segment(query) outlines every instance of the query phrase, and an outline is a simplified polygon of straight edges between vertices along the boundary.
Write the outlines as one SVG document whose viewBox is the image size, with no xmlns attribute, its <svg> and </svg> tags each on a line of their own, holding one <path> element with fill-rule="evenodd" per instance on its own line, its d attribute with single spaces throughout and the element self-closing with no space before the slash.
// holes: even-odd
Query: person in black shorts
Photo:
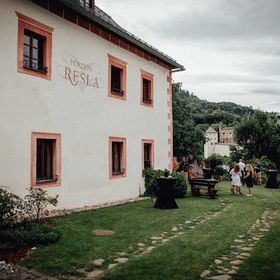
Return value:
<svg viewBox="0 0 280 280">
<path fill-rule="evenodd" d="M 254 174 L 254 170 L 252 166 L 253 165 L 247 164 L 245 168 L 245 174 L 244 178 L 243 178 L 245 182 L 248 189 L 248 193 L 247 196 L 252 196 L 253 180 Z"/>
</svg>

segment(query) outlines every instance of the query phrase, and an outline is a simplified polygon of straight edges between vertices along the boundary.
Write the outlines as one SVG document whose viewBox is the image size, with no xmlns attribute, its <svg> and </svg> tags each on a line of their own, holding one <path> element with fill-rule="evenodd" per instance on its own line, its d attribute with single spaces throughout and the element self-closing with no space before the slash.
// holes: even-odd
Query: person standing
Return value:
<svg viewBox="0 0 280 280">
<path fill-rule="evenodd" d="M 241 176 L 239 164 L 235 164 L 233 168 L 234 169 L 231 169 L 230 173 L 232 181 L 231 182 L 231 190 L 232 194 L 240 195 L 241 180 Z"/>
<path fill-rule="evenodd" d="M 244 186 L 244 182 L 245 168 L 245 162 L 244 164 L 243 159 L 239 159 L 239 163 L 238 164 L 240 168 L 241 177 L 241 181 Z"/>
<path fill-rule="evenodd" d="M 256 185 L 261 185 L 261 165 L 259 159 L 256 160 L 255 173 L 255 177 Z"/>
<path fill-rule="evenodd" d="M 248 164 L 247 163 L 245 170 L 245 174 L 244 179 L 246 183 L 246 187 L 247 185 L 248 191 L 247 196 L 252 196 L 253 181 L 254 171 L 252 165 Z"/>
</svg>

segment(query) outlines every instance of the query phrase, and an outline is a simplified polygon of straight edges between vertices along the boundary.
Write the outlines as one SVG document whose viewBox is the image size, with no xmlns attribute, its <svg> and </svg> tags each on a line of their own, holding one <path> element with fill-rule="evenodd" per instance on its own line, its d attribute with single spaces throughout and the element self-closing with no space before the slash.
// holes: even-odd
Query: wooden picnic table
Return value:
<svg viewBox="0 0 280 280">
<path fill-rule="evenodd" d="M 216 198 L 217 194 L 217 192 L 220 190 L 215 189 L 215 186 L 218 182 L 218 180 L 214 179 L 197 178 L 188 179 L 191 186 L 192 194 L 195 196 L 200 196 L 201 194 L 200 190 L 207 190 L 206 195 L 210 197 L 211 198 Z"/>
</svg>

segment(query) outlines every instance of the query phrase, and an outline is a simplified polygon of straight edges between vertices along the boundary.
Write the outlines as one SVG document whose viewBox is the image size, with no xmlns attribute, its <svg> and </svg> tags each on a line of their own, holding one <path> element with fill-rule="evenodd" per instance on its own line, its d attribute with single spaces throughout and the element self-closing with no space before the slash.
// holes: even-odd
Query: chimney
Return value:
<svg viewBox="0 0 280 280">
<path fill-rule="evenodd" d="M 94 9 L 95 4 L 95 0 L 89 0 L 89 7 L 92 9 Z"/>
</svg>

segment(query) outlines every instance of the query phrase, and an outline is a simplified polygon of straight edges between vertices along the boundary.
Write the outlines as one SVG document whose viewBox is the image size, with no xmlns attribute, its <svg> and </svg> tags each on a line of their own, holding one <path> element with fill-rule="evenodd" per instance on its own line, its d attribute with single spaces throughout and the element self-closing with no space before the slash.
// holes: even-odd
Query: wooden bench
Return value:
<svg viewBox="0 0 280 280">
<path fill-rule="evenodd" d="M 188 180 L 191 186 L 192 194 L 195 196 L 200 196 L 201 194 L 200 190 L 206 190 L 206 195 L 213 199 L 214 198 L 216 198 L 218 190 L 219 189 L 215 189 L 215 186 L 218 182 L 218 180 L 214 179 L 195 178 L 194 178 Z"/>
</svg>

